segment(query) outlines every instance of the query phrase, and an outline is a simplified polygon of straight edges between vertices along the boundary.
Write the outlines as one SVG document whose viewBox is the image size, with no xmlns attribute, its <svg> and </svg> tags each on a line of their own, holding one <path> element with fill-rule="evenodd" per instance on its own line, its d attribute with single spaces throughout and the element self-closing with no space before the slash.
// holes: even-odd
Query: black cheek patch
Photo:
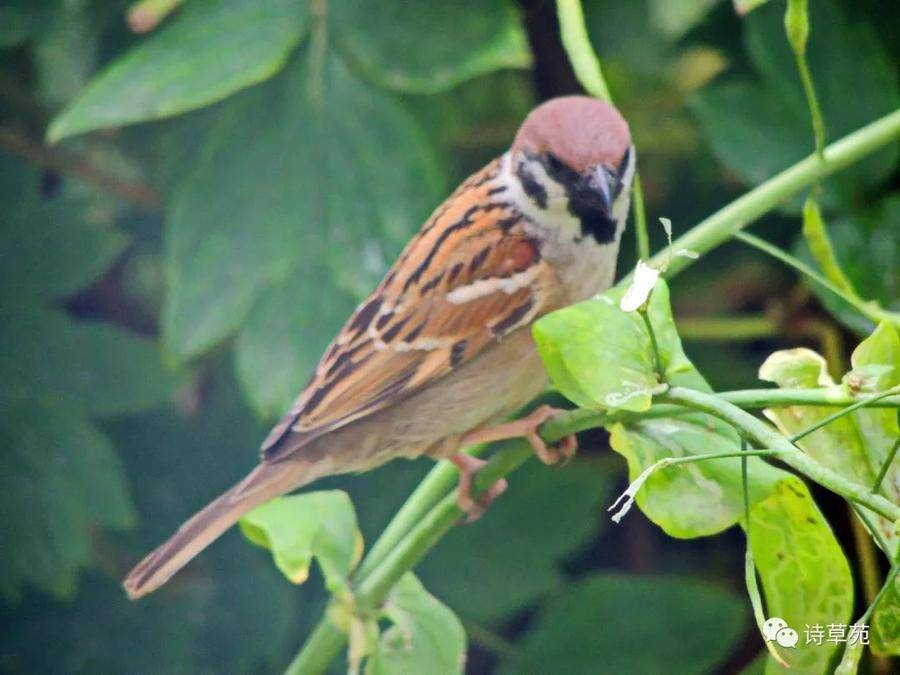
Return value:
<svg viewBox="0 0 900 675">
<path fill-rule="evenodd" d="M 520 162 L 516 169 L 516 174 L 526 194 L 540 209 L 547 209 L 548 196 L 545 188 L 536 179 L 523 162 Z"/>
</svg>

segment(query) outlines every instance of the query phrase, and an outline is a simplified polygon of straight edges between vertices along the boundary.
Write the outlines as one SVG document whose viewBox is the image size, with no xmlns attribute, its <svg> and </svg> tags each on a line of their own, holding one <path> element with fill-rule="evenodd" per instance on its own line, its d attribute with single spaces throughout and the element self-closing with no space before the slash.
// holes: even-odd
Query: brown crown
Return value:
<svg viewBox="0 0 900 675">
<path fill-rule="evenodd" d="M 537 107 L 528 115 L 518 131 L 512 146 L 513 151 L 524 151 L 538 155 L 548 151 L 572 169 L 581 172 L 598 165 L 618 166 L 631 142 L 629 128 L 626 122 L 614 107 L 597 99 L 581 96 L 569 96 L 550 100 Z"/>
</svg>

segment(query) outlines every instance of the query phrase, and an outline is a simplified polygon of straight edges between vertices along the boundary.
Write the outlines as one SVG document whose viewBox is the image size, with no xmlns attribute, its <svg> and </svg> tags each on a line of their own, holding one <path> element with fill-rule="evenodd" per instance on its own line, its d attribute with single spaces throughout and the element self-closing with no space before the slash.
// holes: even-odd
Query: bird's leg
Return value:
<svg viewBox="0 0 900 675">
<path fill-rule="evenodd" d="M 522 437 L 529 441 L 539 459 L 546 464 L 554 464 L 562 460 L 565 465 L 574 455 L 577 448 L 577 441 L 574 435 L 567 436 L 554 446 L 548 447 L 536 431 L 540 425 L 563 412 L 548 405 L 541 405 L 526 417 L 496 426 L 472 431 L 466 434 L 462 440 L 462 445 L 468 445 L 508 439 Z"/>
<path fill-rule="evenodd" d="M 460 509 L 467 513 L 466 523 L 471 523 L 477 520 L 482 516 L 493 501 L 505 492 L 508 486 L 506 479 L 502 478 L 495 483 L 477 499 L 473 498 L 471 494 L 472 482 L 474 474 L 485 465 L 485 461 L 464 453 L 458 453 L 448 459 L 457 466 L 459 473 L 459 483 L 458 502 Z"/>
</svg>

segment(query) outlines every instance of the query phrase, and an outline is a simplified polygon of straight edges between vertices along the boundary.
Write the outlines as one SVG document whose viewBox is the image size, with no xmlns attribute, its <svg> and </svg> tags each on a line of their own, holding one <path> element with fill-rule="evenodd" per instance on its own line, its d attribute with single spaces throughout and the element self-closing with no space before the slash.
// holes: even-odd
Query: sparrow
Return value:
<svg viewBox="0 0 900 675">
<path fill-rule="evenodd" d="M 373 292 L 355 310 L 325 352 L 296 402 L 261 444 L 261 462 L 250 474 L 183 524 L 174 535 L 140 562 L 123 581 L 127 594 L 134 600 L 156 589 L 255 506 L 328 475 L 366 471 L 398 457 L 450 459 L 460 470 L 459 505 L 475 518 L 507 485 L 501 480 L 476 502 L 470 495 L 473 475 L 484 462 L 459 451 L 474 443 L 525 436 L 547 464 L 574 452 L 574 437 L 548 449 L 536 433 L 538 426 L 558 412 L 545 406 L 519 421 L 500 423 L 543 391 L 548 381 L 531 336 L 531 325 L 541 316 L 606 290 L 613 281 L 620 240 L 626 221 L 636 158 L 627 123 L 613 106 L 591 98 L 572 95 L 544 102 L 525 118 L 509 150 L 463 182 L 426 221 Z"/>
</svg>

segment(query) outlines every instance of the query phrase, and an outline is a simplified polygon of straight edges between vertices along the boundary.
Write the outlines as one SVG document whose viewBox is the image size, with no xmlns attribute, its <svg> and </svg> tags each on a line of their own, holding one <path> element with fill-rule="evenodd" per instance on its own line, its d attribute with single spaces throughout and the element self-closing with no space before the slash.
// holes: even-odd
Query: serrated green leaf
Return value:
<svg viewBox="0 0 900 675">
<path fill-rule="evenodd" d="M 186 5 L 182 15 L 107 67 L 50 125 L 48 136 L 51 142 L 76 134 L 96 129 L 167 117 L 220 100 L 239 90 L 268 78 L 280 69 L 308 29 L 308 3 L 297 0 L 279 0 L 261 3 L 250 0 L 193 0 Z"/>
<path fill-rule="evenodd" d="M 370 76 L 385 86 L 407 93 L 431 94 L 446 90 L 468 79 L 503 68 L 527 68 L 531 62 L 531 55 L 519 12 L 514 3 L 507 0 L 458 0 L 454 2 L 431 3 L 426 7 L 415 8 L 402 0 L 382 0 L 360 3 L 349 0 L 337 0 L 329 6 L 333 17 L 332 25 L 341 49 Z"/>
<path fill-rule="evenodd" d="M 297 271 L 329 268 L 340 271 L 336 281 L 353 295 L 369 291 L 386 268 L 386 263 L 401 247 L 435 201 L 437 174 L 431 152 L 403 107 L 391 97 L 362 83 L 335 57 L 328 54 L 322 64 L 312 64 L 305 53 L 273 80 L 234 99 L 211 132 L 207 151 L 181 185 L 171 205 L 167 235 L 166 270 L 169 291 L 163 313 L 163 337 L 169 351 L 182 359 L 197 355 L 236 331 L 268 288 L 282 284 Z M 257 123 L 260 110 L 266 110 L 269 122 L 262 127 Z M 323 295 L 333 295 L 334 286 L 315 289 Z M 260 402 L 275 398 L 265 393 Z"/>
<path fill-rule="evenodd" d="M 91 529 L 98 525 L 120 530 L 133 524 L 134 515 L 121 466 L 110 442 L 78 413 L 61 404 L 11 398 L 5 392 L 0 404 L 0 472 L 4 477 L 5 488 L 0 492 L 0 536 L 6 544 L 0 576 L 0 595 L 12 600 L 20 596 L 24 585 L 30 584 L 49 592 L 68 597 L 74 594 L 78 571 L 91 560 Z"/>
<path fill-rule="evenodd" d="M 250 541 L 271 551 L 277 567 L 291 583 L 300 584 L 307 579 L 312 558 L 316 558 L 322 570 L 329 588 L 334 590 L 344 585 L 350 572 L 358 562 L 363 551 L 362 538 L 357 526 L 355 512 L 348 496 L 342 491 L 321 491 L 276 498 L 252 510 L 240 520 L 241 530 Z"/>
<path fill-rule="evenodd" d="M 509 659 L 499 673 L 506 675 L 528 672 L 544 672 L 550 663 L 555 675 L 645 673 L 691 673 L 712 672 L 724 661 L 748 622 L 742 600 L 733 593 L 691 578 L 630 576 L 619 574 L 597 574 L 575 585 L 564 594 L 547 603 L 532 629 L 523 639 L 519 658 Z"/>
<path fill-rule="evenodd" d="M 374 651 L 366 662 L 365 675 L 417 675 L 423 673 L 437 673 L 450 675 L 464 672 L 466 652 L 466 635 L 462 624 L 453 612 L 428 592 L 414 575 L 408 571 L 393 588 L 384 606 L 384 615 L 394 624 L 381 634 Z"/>
</svg>

